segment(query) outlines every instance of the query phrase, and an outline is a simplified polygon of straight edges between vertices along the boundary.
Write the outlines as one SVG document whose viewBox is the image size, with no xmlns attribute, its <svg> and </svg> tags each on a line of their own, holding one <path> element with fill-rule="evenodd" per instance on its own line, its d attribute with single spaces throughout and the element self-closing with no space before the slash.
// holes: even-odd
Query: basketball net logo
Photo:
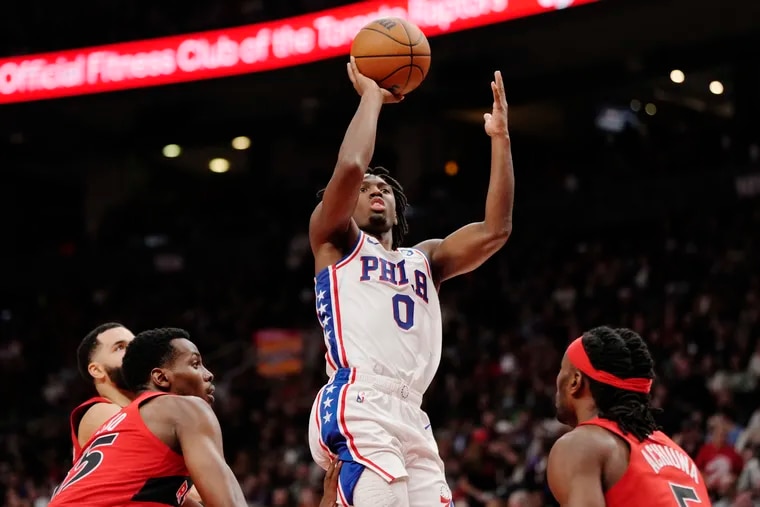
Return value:
<svg viewBox="0 0 760 507">
<path fill-rule="evenodd" d="M 558 10 L 567 8 L 573 4 L 575 0 L 536 0 L 541 7 L 549 9 L 550 8 L 554 8 Z"/>
</svg>

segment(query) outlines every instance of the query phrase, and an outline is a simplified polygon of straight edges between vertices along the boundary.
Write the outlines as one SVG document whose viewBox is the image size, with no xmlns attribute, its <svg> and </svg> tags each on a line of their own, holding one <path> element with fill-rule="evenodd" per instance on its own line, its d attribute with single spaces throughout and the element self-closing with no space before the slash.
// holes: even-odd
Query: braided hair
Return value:
<svg viewBox="0 0 760 507">
<path fill-rule="evenodd" d="M 405 214 L 408 205 L 408 201 L 401 184 L 395 178 L 391 177 L 388 169 L 378 166 L 373 168 L 369 168 L 365 174 L 381 177 L 391 188 L 396 202 L 396 218 L 397 224 L 392 227 L 392 237 L 393 235 L 392 249 L 395 250 L 401 245 L 408 231 L 408 223 Z M 322 189 L 317 194 L 317 198 L 321 200 L 326 189 Z"/>
<path fill-rule="evenodd" d="M 654 378 L 653 360 L 643 339 L 632 330 L 623 328 L 613 329 L 602 325 L 583 334 L 582 343 L 592 365 L 596 369 L 610 373 L 623 379 L 632 378 Z M 654 418 L 653 410 L 650 406 L 650 394 L 634 392 L 610 386 L 586 377 L 593 398 L 599 411 L 599 416 L 616 422 L 624 434 L 632 434 L 641 442 L 655 431 L 660 429 Z"/>
</svg>

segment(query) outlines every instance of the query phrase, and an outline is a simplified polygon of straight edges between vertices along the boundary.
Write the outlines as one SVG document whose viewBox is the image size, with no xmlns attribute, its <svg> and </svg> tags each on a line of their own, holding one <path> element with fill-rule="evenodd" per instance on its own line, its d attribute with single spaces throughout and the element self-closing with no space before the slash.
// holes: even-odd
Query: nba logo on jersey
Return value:
<svg viewBox="0 0 760 507">
<path fill-rule="evenodd" d="M 362 391 L 358 393 L 356 400 L 359 403 L 363 403 L 365 399 L 365 393 L 366 392 Z"/>
</svg>

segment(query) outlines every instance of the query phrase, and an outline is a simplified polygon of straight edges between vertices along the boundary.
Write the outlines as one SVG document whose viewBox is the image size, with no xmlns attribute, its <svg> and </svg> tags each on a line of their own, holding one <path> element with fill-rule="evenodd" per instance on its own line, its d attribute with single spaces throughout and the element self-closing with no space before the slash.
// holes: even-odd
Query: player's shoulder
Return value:
<svg viewBox="0 0 760 507">
<path fill-rule="evenodd" d="M 103 400 L 94 402 L 86 407 L 82 415 L 80 422 L 83 423 L 98 419 L 103 418 L 103 422 L 117 413 L 121 410 L 120 406 L 112 402 Z"/>
<path fill-rule="evenodd" d="M 202 418 L 214 413 L 207 402 L 200 398 L 195 396 L 186 396 L 170 394 L 165 394 L 148 400 L 153 410 L 157 410 L 166 416 L 176 420 L 187 420 L 191 418 Z"/>
<path fill-rule="evenodd" d="M 444 240 L 436 237 L 435 239 L 428 239 L 421 242 L 412 247 L 411 250 L 419 251 L 423 255 L 429 260 L 433 254 L 438 247 Z"/>
<path fill-rule="evenodd" d="M 569 459 L 583 456 L 587 457 L 596 455 L 602 457 L 606 455 L 616 447 L 617 443 L 613 434 L 601 427 L 592 425 L 585 425 L 577 427 L 561 436 L 555 443 L 550 452 L 550 460 L 553 454 L 555 458 L 564 461 Z"/>
<path fill-rule="evenodd" d="M 75 425 L 75 430 L 79 443 L 82 445 L 89 440 L 96 430 L 122 410 L 118 405 L 109 401 L 98 401 L 88 406 L 82 414 L 78 421 L 71 423 Z"/>
</svg>

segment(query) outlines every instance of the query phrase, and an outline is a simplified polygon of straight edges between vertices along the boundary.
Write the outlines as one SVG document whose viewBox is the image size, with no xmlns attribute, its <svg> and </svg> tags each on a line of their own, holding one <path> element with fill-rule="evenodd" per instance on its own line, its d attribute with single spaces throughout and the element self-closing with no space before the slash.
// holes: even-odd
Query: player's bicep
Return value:
<svg viewBox="0 0 760 507">
<path fill-rule="evenodd" d="M 183 397 L 182 408 L 176 415 L 176 432 L 187 469 L 206 507 L 237 505 L 246 506 L 244 497 L 237 480 L 224 459 L 221 430 L 217 419 L 210 407 L 200 398 Z"/>
<path fill-rule="evenodd" d="M 602 481 L 602 457 L 590 440 L 581 434 L 571 432 L 559 439 L 552 448 L 548 461 L 547 478 L 550 490 L 561 507 L 605 507 L 604 495 Z"/>
<path fill-rule="evenodd" d="M 418 248 L 427 254 L 438 283 L 446 280 L 472 271 L 480 266 L 503 246 L 507 239 L 504 235 L 491 234 L 482 222 L 467 224 L 442 239 L 429 240 L 420 244 Z"/>
<path fill-rule="evenodd" d="M 324 192 L 321 202 L 313 212 L 310 222 L 309 233 L 312 244 L 321 244 L 334 241 L 336 237 L 349 232 L 352 222 L 352 218 L 358 199 L 366 168 L 361 167 L 358 163 L 343 163 L 339 162 Z"/>
<path fill-rule="evenodd" d="M 77 431 L 77 436 L 79 444 L 83 447 L 90 439 L 97 430 L 110 419 L 118 413 L 121 409 L 118 405 L 110 403 L 97 403 L 88 409 L 81 419 Z"/>
</svg>

